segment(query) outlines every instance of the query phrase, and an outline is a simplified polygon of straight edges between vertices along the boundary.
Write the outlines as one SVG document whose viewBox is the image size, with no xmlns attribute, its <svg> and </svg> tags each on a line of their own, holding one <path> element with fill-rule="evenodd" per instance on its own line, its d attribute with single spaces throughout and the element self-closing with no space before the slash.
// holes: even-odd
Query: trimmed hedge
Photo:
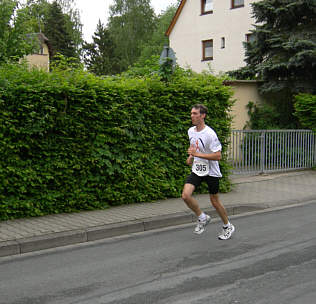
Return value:
<svg viewBox="0 0 316 304">
<path fill-rule="evenodd" d="M 228 112 L 232 104 L 230 90 L 221 84 L 221 80 L 209 75 L 179 75 L 167 85 L 154 76 L 148 79 L 100 78 L 80 70 L 58 71 L 47 73 L 34 70 L 30 71 L 19 65 L 0 66 L 0 219 L 4 220 L 21 217 L 106 208 L 115 205 L 156 200 L 180 195 L 184 180 L 190 169 L 185 164 L 186 152 L 188 145 L 187 130 L 190 126 L 190 110 L 194 103 L 205 103 L 209 108 L 210 112 L 207 123 L 216 130 L 225 148 L 230 130 L 230 119 Z M 222 162 L 223 179 L 221 185 L 222 192 L 229 189 L 227 164 Z"/>
<path fill-rule="evenodd" d="M 295 111 L 294 115 L 298 118 L 303 127 L 316 131 L 316 95 L 308 94 L 300 94 L 294 97 L 296 101 L 294 107 L 295 107 Z"/>
</svg>

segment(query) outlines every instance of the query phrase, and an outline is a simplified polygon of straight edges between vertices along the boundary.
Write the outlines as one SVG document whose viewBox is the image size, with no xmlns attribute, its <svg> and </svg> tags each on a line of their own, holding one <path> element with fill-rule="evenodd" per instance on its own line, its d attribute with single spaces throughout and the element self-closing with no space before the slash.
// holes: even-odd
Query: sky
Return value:
<svg viewBox="0 0 316 304">
<path fill-rule="evenodd" d="M 76 6 L 80 12 L 81 20 L 83 27 L 83 37 L 85 41 L 90 42 L 92 41 L 92 36 L 96 28 L 99 18 L 102 23 L 106 24 L 109 14 L 109 6 L 113 4 L 113 0 L 76 0 Z M 156 14 L 162 13 L 160 12 L 164 10 L 169 6 L 176 3 L 176 0 L 151 0 L 151 4 L 154 9 Z"/>
</svg>

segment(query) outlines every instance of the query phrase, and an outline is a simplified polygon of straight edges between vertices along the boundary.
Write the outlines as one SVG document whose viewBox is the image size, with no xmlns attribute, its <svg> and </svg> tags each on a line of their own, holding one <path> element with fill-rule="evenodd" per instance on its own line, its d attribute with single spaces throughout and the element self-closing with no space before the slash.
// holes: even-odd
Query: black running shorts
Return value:
<svg viewBox="0 0 316 304">
<path fill-rule="evenodd" d="M 188 177 L 187 176 L 186 183 L 191 184 L 195 186 L 195 189 L 200 186 L 200 184 L 204 181 L 207 183 L 209 192 L 211 194 L 217 194 L 219 191 L 219 177 L 215 177 L 207 175 L 205 176 L 199 176 L 192 172 L 191 173 Z"/>
</svg>

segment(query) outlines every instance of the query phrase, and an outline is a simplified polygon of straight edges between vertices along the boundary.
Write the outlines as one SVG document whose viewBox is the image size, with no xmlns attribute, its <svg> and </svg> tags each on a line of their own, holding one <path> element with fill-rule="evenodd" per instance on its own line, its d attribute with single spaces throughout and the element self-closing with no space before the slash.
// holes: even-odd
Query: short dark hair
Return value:
<svg viewBox="0 0 316 304">
<path fill-rule="evenodd" d="M 192 107 L 195 109 L 199 109 L 201 115 L 202 114 L 207 114 L 208 110 L 208 109 L 205 105 L 201 104 L 197 104 Z"/>
</svg>

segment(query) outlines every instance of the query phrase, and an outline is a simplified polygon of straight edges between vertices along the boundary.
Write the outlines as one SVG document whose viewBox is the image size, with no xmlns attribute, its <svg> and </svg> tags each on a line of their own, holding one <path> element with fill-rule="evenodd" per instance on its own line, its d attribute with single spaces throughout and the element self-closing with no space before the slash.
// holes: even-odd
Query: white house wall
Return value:
<svg viewBox="0 0 316 304">
<path fill-rule="evenodd" d="M 259 1 L 261 0 L 245 0 L 244 7 L 231 9 L 231 0 L 214 0 L 214 6 L 212 14 L 201 15 L 201 0 L 187 0 L 176 23 L 175 24 L 169 36 L 170 41 L 170 45 L 176 54 L 178 64 L 183 67 L 191 67 L 194 71 L 199 72 L 205 70 L 209 70 L 209 65 L 216 74 L 227 71 L 239 68 L 245 65 L 244 58 L 244 52 L 243 42 L 245 42 L 246 36 L 253 27 L 254 21 L 251 17 L 251 8 L 250 3 Z M 202 61 L 202 40 L 213 39 L 213 60 Z M 221 38 L 225 37 L 225 48 L 221 48 Z"/>
</svg>

